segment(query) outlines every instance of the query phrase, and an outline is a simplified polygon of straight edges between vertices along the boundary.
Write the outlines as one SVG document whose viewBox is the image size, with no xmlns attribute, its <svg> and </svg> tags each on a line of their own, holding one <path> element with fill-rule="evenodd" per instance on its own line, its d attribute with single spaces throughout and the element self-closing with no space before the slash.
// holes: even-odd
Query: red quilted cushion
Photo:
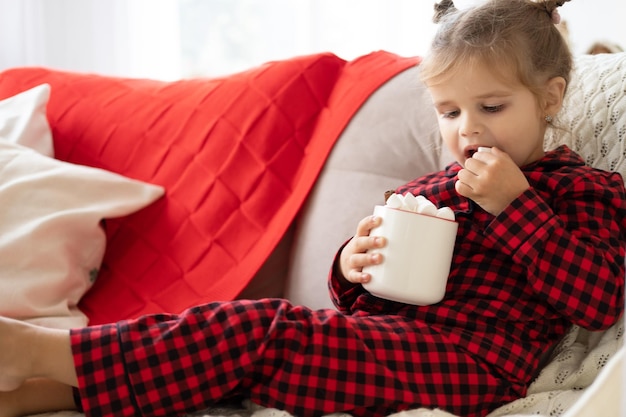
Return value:
<svg viewBox="0 0 626 417">
<path fill-rule="evenodd" d="M 53 86 L 47 112 L 54 137 L 56 158 L 70 162 L 99 167 L 134 178 L 165 186 L 167 197 L 131 216 L 107 221 L 107 248 L 100 276 L 81 304 L 81 308 L 95 324 L 161 311 L 176 312 L 204 301 L 234 298 L 245 286 L 283 235 L 306 197 L 332 146 L 350 117 L 375 88 L 391 76 L 415 61 L 380 52 L 367 59 L 349 63 L 331 54 L 319 54 L 269 63 L 242 73 L 215 79 L 194 79 L 171 82 L 110 77 L 40 68 L 16 68 L 0 73 L 0 99 L 44 82 Z M 368 81 L 362 78 L 364 73 L 377 74 Z M 355 89 L 354 82 L 363 86 Z"/>
</svg>

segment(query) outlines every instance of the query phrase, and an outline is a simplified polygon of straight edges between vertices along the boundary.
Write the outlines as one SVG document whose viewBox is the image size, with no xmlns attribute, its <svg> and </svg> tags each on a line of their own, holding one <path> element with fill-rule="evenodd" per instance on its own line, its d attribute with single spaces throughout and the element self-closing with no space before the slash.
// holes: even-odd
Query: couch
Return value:
<svg viewBox="0 0 626 417">
<path fill-rule="evenodd" d="M 16 169 L 0 171 L 0 201 L 15 207 L 0 239 L 0 259 L 20 259 L 20 277 L 0 283 L 0 314 L 61 328 L 106 322 L 161 311 L 176 312 L 203 301 L 242 298 L 281 297 L 315 308 L 332 307 L 326 291 L 326 275 L 335 250 L 353 233 L 357 222 L 383 201 L 385 191 L 424 173 L 439 169 L 452 160 L 442 145 L 428 95 L 418 80 L 420 59 L 379 51 L 348 62 L 328 52 L 271 62 L 243 72 L 217 78 L 198 78 L 167 82 L 71 72 L 39 67 L 11 68 L 0 73 L 0 133 L 7 142 L 0 150 Z M 605 332 L 591 332 L 574 327 L 554 350 L 525 397 L 493 411 L 489 416 L 619 416 L 624 383 L 623 322 Z M 565 143 L 597 167 L 621 172 L 626 178 L 626 54 L 576 56 L 575 72 L 566 96 L 564 109 L 546 136 L 546 149 Z M 196 415 L 289 416 L 284 411 L 264 409 L 248 402 L 232 408 L 201 411 Z M 451 416 L 443 410 L 416 409 L 399 414 L 409 416 Z M 8 262 L 0 262 L 3 277 L 12 269 Z"/>
</svg>

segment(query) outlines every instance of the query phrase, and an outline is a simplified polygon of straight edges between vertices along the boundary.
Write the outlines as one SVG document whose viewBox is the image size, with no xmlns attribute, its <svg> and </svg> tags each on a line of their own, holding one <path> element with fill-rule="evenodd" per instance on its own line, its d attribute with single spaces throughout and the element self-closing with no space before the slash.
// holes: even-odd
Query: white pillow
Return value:
<svg viewBox="0 0 626 417">
<path fill-rule="evenodd" d="M 31 148 L 42 154 L 50 157 L 54 156 L 52 136 L 46 115 L 46 108 L 50 93 L 50 85 L 43 84 L 1 101 L 0 102 L 0 138 L 15 143 Z"/>
<path fill-rule="evenodd" d="M 46 103 L 33 109 L 29 116 L 30 123 L 11 123 L 19 132 L 9 129 L 3 131 L 12 141 L 0 137 L 0 315 L 24 320 L 51 327 L 68 328 L 85 326 L 88 318 L 78 309 L 77 304 L 96 278 L 105 250 L 106 236 L 101 226 L 101 220 L 130 214 L 148 205 L 163 195 L 163 188 L 127 178 L 104 170 L 66 163 L 46 156 L 13 142 L 23 143 L 26 134 L 31 145 L 45 143 L 36 134 L 49 135 L 42 123 Z"/>
</svg>

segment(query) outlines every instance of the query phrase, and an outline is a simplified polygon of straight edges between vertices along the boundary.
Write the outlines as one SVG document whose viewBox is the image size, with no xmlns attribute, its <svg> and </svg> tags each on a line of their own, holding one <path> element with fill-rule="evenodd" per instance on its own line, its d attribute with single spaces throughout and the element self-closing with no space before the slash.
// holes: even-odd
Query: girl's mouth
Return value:
<svg viewBox="0 0 626 417">
<path fill-rule="evenodd" d="M 471 158 L 476 152 L 485 151 L 490 151 L 490 147 L 486 147 L 478 145 L 473 145 L 465 148 L 465 157 L 467 158 Z"/>
<path fill-rule="evenodd" d="M 472 157 L 478 150 L 479 146 L 468 146 L 470 147 L 466 147 L 464 152 L 466 159 L 468 159 Z"/>
</svg>

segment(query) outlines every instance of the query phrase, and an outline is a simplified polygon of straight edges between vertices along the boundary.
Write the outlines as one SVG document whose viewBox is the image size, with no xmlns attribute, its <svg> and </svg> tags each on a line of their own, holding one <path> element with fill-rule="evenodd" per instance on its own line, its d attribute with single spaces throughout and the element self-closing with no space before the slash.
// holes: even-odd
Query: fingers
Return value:
<svg viewBox="0 0 626 417">
<path fill-rule="evenodd" d="M 478 175 L 487 165 L 491 161 L 493 161 L 494 157 L 491 153 L 483 152 L 476 152 L 472 157 L 467 159 L 464 164 L 464 168 L 474 174 L 474 175 Z"/>
<path fill-rule="evenodd" d="M 472 194 L 473 189 L 468 184 L 464 182 L 459 178 L 455 183 L 455 189 L 459 195 L 469 198 L 473 195 Z"/>
<path fill-rule="evenodd" d="M 349 281 L 353 283 L 366 283 L 370 281 L 371 277 L 369 273 L 363 272 L 363 268 L 367 266 L 371 266 L 379 264 L 384 260 L 380 253 L 365 253 L 363 254 L 355 254 L 349 258 L 349 264 L 350 268 L 346 278 Z"/>
<path fill-rule="evenodd" d="M 351 240 L 344 249 L 341 255 L 341 267 L 343 276 L 349 281 L 353 283 L 360 283 L 369 282 L 370 275 L 362 272 L 364 267 L 378 264 L 382 262 L 382 255 L 374 252 L 367 252 L 373 249 L 381 248 L 385 246 L 386 242 L 384 238 L 379 236 L 370 236 L 371 230 L 381 224 L 382 218 L 375 216 L 368 216 L 359 222 L 355 236 Z"/>
<path fill-rule="evenodd" d="M 467 160 L 472 160 L 484 162 L 487 162 L 492 159 L 496 157 L 498 153 L 498 149 L 494 147 L 495 148 L 488 148 L 491 150 L 487 151 L 482 151 L 476 152 Z"/>
<path fill-rule="evenodd" d="M 348 246 L 352 246 L 349 249 L 350 254 L 347 260 L 347 266 L 351 269 L 361 269 L 366 266 L 378 264 L 382 260 L 382 256 L 378 253 L 374 252 L 368 252 L 368 251 L 384 247 L 386 243 L 384 237 L 364 236 L 360 237 L 354 237 Z"/>
<path fill-rule="evenodd" d="M 352 240 L 353 247 L 352 249 L 353 253 L 364 253 L 371 249 L 382 248 L 385 244 L 385 238 L 380 236 L 370 236 L 371 230 L 378 226 L 382 223 L 382 219 L 377 216 L 368 216 L 359 222 L 356 233 Z"/>
<path fill-rule="evenodd" d="M 455 188 L 459 194 L 472 200 L 488 212 L 495 216 L 502 212 L 513 200 L 529 187 L 526 177 L 512 158 L 505 152 L 494 147 L 488 152 L 477 152 L 465 161 L 464 168 L 459 171 Z"/>
<path fill-rule="evenodd" d="M 501 152 L 496 148 L 492 148 L 491 152 L 477 152 L 465 161 L 463 169 L 458 172 L 458 180 L 455 186 L 458 193 L 466 197 L 470 197 L 477 194 L 482 194 L 485 190 L 480 191 L 483 186 L 489 183 L 490 170 L 489 165 L 493 163 L 494 159 L 498 158 Z"/>
<path fill-rule="evenodd" d="M 385 240 L 383 237 L 377 236 L 355 236 L 352 240 L 353 246 L 352 250 L 354 254 L 360 253 L 364 253 L 371 249 L 380 248 L 384 246 Z"/>
<path fill-rule="evenodd" d="M 364 218 L 358 223 L 356 232 L 355 236 L 368 236 L 373 228 L 378 227 L 382 223 L 382 219 L 380 217 L 372 215 Z"/>
</svg>

